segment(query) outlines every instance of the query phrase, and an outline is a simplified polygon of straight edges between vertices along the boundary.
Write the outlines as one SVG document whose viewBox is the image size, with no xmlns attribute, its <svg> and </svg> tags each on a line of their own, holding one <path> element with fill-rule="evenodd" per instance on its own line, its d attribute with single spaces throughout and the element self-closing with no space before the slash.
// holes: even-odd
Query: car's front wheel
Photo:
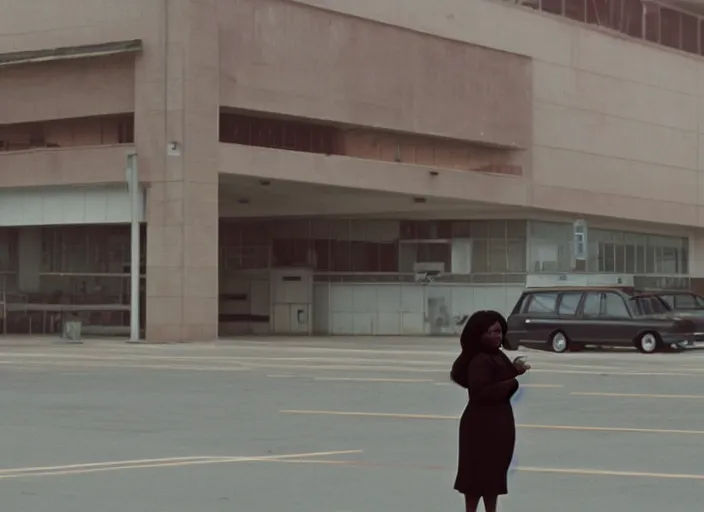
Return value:
<svg viewBox="0 0 704 512">
<path fill-rule="evenodd" d="M 642 353 L 650 354 L 655 352 L 659 350 L 661 346 L 661 340 L 658 334 L 653 332 L 649 332 L 641 335 L 636 341 L 636 348 Z"/>
<path fill-rule="evenodd" d="M 560 331 L 555 331 L 550 337 L 549 342 L 549 346 L 552 351 L 556 353 L 563 353 L 567 351 L 570 344 L 569 340 L 564 332 Z"/>
</svg>

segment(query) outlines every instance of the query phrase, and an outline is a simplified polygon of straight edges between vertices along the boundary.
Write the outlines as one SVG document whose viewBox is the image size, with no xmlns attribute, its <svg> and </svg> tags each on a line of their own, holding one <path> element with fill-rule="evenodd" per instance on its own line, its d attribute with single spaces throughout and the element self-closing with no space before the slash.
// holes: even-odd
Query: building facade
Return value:
<svg viewBox="0 0 704 512">
<path fill-rule="evenodd" d="M 124 0 L 116 3 L 93 0 L 11 0 L 0 20 L 0 320 L 3 333 L 56 333 L 68 314 L 80 316 L 95 333 L 125 333 L 129 328 L 131 273 L 139 271 L 143 336 L 153 342 L 198 341 L 243 334 L 436 334 L 456 332 L 471 311 L 489 307 L 508 313 L 523 288 L 558 282 L 700 288 L 704 267 L 704 23 L 697 3 L 630 0 L 530 0 L 517 3 L 487 0 Z M 125 182 L 126 158 L 136 152 L 141 186 L 139 208 L 132 207 Z M 130 220 L 141 223 L 139 270 L 130 256 Z M 577 255 L 573 223 L 586 222 L 586 244 Z"/>
</svg>

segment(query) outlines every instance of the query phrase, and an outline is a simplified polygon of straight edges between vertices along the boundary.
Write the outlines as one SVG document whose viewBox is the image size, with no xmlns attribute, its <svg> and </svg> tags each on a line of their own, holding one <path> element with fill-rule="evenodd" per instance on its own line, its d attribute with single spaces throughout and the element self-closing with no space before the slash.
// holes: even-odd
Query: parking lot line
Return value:
<svg viewBox="0 0 704 512">
<path fill-rule="evenodd" d="M 642 433 L 665 434 L 698 435 L 704 435 L 704 430 L 667 429 L 619 427 L 584 426 L 570 425 L 516 424 L 517 428 L 539 430 L 554 430 L 596 432 Z M 314 415 L 343 416 L 403 419 L 446 420 L 459 421 L 459 416 L 424 414 L 418 414 L 363 412 L 341 411 L 307 410 L 280 410 L 279 412 L 283 414 Z"/>
<path fill-rule="evenodd" d="M 53 476 L 64 476 L 112 471 L 120 471 L 138 469 L 168 468 L 201 465 L 207 465 L 229 463 L 239 463 L 258 462 L 304 458 L 311 458 L 362 453 L 362 450 L 339 450 L 335 451 L 300 453 L 279 455 L 241 457 L 229 457 L 225 456 L 211 457 L 190 457 L 166 459 L 150 459 L 127 461 L 118 461 L 98 463 L 77 464 L 42 468 L 27 468 L 5 469 L 0 472 L 0 480 L 7 479 Z"/>
<path fill-rule="evenodd" d="M 579 476 L 598 476 L 665 479 L 700 480 L 704 480 L 704 474 L 666 473 L 609 470 L 582 468 L 565 468 L 531 467 L 518 466 L 511 469 L 519 472 L 563 474 Z M 268 462 L 295 464 L 331 465 L 333 466 L 392 469 L 411 469 L 426 470 L 455 471 L 455 467 L 431 465 L 397 464 L 389 464 L 361 461 L 351 461 L 332 459 L 315 460 L 311 459 L 290 459 L 288 460 L 272 460 Z"/>
<path fill-rule="evenodd" d="M 314 380 L 319 381 L 339 381 L 362 382 L 371 382 L 404 383 L 432 383 L 433 379 L 395 378 L 385 378 L 363 377 L 314 377 Z"/>
<path fill-rule="evenodd" d="M 632 393 L 620 393 L 598 392 L 571 392 L 570 395 L 581 396 L 606 397 L 623 398 L 638 398 L 671 399 L 687 399 L 704 400 L 704 395 L 676 394 L 654 394 Z"/>
</svg>

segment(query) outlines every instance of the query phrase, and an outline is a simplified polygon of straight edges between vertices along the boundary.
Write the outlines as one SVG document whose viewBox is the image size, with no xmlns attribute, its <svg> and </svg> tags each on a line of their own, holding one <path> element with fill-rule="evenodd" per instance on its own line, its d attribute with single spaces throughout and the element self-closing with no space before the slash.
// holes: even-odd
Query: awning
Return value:
<svg viewBox="0 0 704 512">
<path fill-rule="evenodd" d="M 137 39 L 135 40 L 121 41 L 98 44 L 55 48 L 30 51 L 13 52 L 0 54 L 0 68 L 16 65 L 66 60 L 101 57 L 106 56 L 120 54 L 141 52 L 143 47 L 141 40 Z"/>
</svg>

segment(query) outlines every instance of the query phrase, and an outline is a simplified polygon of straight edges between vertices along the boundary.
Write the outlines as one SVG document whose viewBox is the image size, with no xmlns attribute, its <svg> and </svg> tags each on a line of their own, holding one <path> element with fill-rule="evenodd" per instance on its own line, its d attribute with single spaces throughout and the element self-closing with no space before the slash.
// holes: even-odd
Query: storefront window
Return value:
<svg viewBox="0 0 704 512">
<path fill-rule="evenodd" d="M 688 273 L 688 238 L 682 237 L 658 236 L 612 230 L 589 229 L 587 239 L 587 271 L 595 273 L 619 273 L 669 275 L 679 275 Z M 532 272 L 566 272 L 573 269 L 572 250 L 572 225 L 567 223 L 530 222 L 530 250 L 529 263 Z"/>
</svg>

